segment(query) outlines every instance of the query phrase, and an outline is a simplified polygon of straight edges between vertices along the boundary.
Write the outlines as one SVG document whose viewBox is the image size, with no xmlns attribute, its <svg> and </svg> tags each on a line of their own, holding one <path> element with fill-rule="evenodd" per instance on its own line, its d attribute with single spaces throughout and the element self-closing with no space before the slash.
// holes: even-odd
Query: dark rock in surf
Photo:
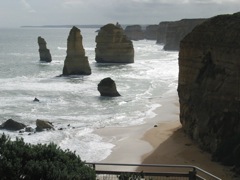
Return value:
<svg viewBox="0 0 240 180">
<path fill-rule="evenodd" d="M 17 131 L 25 128 L 27 126 L 22 123 L 20 123 L 11 119 L 8 119 L 7 121 L 0 125 L 0 129 L 4 129 L 12 131 Z"/>
<path fill-rule="evenodd" d="M 36 126 L 36 131 L 40 132 L 39 131 L 54 129 L 54 127 L 52 123 L 48 121 L 38 119 L 36 120 L 36 124 L 37 128 Z"/>
<path fill-rule="evenodd" d="M 46 44 L 47 44 L 44 38 L 43 38 L 39 36 L 38 38 L 39 52 L 40 57 L 40 61 L 47 62 L 51 62 L 52 60 L 51 53 L 50 55 L 50 51 L 51 50 L 47 49 Z"/>
<path fill-rule="evenodd" d="M 62 75 L 64 76 L 73 75 L 89 75 L 91 74 L 91 70 L 87 56 L 85 56 L 85 51 L 83 47 L 82 40 L 81 30 L 74 26 L 70 31 L 67 41 L 67 55 L 64 62 L 63 73 Z"/>
<path fill-rule="evenodd" d="M 34 98 L 33 102 L 40 102 L 40 100 L 38 98 Z"/>
<path fill-rule="evenodd" d="M 98 85 L 98 91 L 100 92 L 101 96 L 105 96 L 112 97 L 120 96 L 120 95 L 117 90 L 116 87 L 116 85 L 114 81 L 109 77 L 108 78 L 104 78 L 103 81 L 102 79 Z"/>
</svg>

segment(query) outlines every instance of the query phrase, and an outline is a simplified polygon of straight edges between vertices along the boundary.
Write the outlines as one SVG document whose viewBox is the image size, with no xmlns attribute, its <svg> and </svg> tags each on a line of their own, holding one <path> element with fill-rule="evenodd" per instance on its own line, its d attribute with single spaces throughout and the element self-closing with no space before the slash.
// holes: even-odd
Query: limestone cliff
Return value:
<svg viewBox="0 0 240 180">
<path fill-rule="evenodd" d="M 124 30 L 120 27 L 117 26 L 113 24 L 107 24 L 101 28 L 96 37 L 95 59 L 97 62 L 108 63 L 133 63 L 134 61 L 134 50 L 132 42 L 127 37 L 124 33 Z"/>
<path fill-rule="evenodd" d="M 158 25 L 148 25 L 146 28 L 144 35 L 145 33 L 145 39 L 152 40 L 157 40 L 157 35 Z"/>
<path fill-rule="evenodd" d="M 139 25 L 130 25 L 126 26 L 126 27 L 124 31 L 127 37 L 131 40 L 143 40 L 145 38 L 144 35 L 144 31 L 143 31 L 141 26 Z"/>
<path fill-rule="evenodd" d="M 158 26 L 157 33 L 157 44 L 166 44 L 166 37 L 168 25 L 170 22 L 164 21 L 165 22 L 160 22 Z"/>
<path fill-rule="evenodd" d="M 205 19 L 183 19 L 179 21 L 175 21 L 167 23 L 166 41 L 165 43 L 164 50 L 179 50 L 179 45 L 181 40 L 189 33 L 193 30 L 193 28 L 205 21 Z"/>
<path fill-rule="evenodd" d="M 39 53 L 40 57 L 40 61 L 49 62 L 53 61 L 52 60 L 52 59 L 49 49 L 47 49 L 46 43 L 45 39 L 40 36 L 38 37 Z"/>
<path fill-rule="evenodd" d="M 85 51 L 83 47 L 82 40 L 82 36 L 79 29 L 78 28 L 74 26 L 70 31 L 67 41 L 67 54 L 66 58 L 64 62 L 63 75 L 90 75 L 91 73 L 91 69 L 88 61 L 88 57 L 86 56 L 85 55 Z"/>
<path fill-rule="evenodd" d="M 215 154 L 217 159 L 222 161 L 226 164 L 232 165 L 233 164 L 240 166 L 240 78 L 240 13 L 236 14 L 215 16 L 198 26 L 181 41 L 179 56 L 179 79 L 178 90 L 180 105 L 180 120 L 185 131 L 189 135 L 201 145 L 205 149 Z"/>
</svg>

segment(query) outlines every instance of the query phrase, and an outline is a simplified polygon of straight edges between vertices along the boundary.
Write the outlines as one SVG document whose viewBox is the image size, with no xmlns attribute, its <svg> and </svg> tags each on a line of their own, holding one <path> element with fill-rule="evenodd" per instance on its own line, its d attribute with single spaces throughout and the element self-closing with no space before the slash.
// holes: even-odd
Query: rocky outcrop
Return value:
<svg viewBox="0 0 240 180">
<path fill-rule="evenodd" d="M 47 49 L 46 43 L 47 44 L 44 38 L 43 38 L 39 36 L 38 38 L 39 52 L 40 57 L 40 61 L 49 62 L 53 61 L 52 60 L 51 53 L 50 55 L 50 51 L 51 50 Z"/>
<path fill-rule="evenodd" d="M 74 26 L 70 31 L 67 41 L 67 54 L 66 58 L 64 62 L 63 73 L 64 76 L 71 75 L 90 75 L 91 73 L 91 69 L 88 61 L 88 57 L 85 56 L 85 51 L 83 47 L 82 40 L 82 36 L 79 29 L 78 28 Z"/>
<path fill-rule="evenodd" d="M 12 131 L 15 131 L 23 129 L 27 126 L 23 124 L 18 122 L 11 119 L 8 119 L 7 121 L 0 125 L 0 129 L 4 129 Z"/>
<path fill-rule="evenodd" d="M 162 30 L 164 31 L 164 26 L 166 27 L 167 25 L 166 39 L 165 43 L 164 50 L 179 50 L 180 41 L 189 33 L 193 30 L 193 28 L 205 21 L 207 19 L 181 19 L 183 20 L 166 23 L 165 23 Z"/>
<path fill-rule="evenodd" d="M 38 119 L 36 120 L 36 124 L 37 128 L 36 126 L 36 131 L 41 131 L 45 130 L 54 129 L 53 124 L 51 122 L 43 120 Z"/>
<path fill-rule="evenodd" d="M 139 25 L 129 25 L 128 27 L 127 25 L 124 31 L 127 37 L 131 40 L 141 40 L 145 38 L 144 31 L 143 31 L 141 26 Z"/>
<path fill-rule="evenodd" d="M 132 42 L 127 37 L 124 33 L 123 29 L 113 24 L 107 24 L 101 28 L 96 37 L 96 41 L 95 58 L 96 61 L 102 63 L 133 63 L 134 61 L 134 50 Z"/>
<path fill-rule="evenodd" d="M 166 37 L 168 25 L 170 22 L 164 21 L 165 22 L 160 22 L 158 26 L 157 33 L 157 44 L 166 44 Z"/>
<path fill-rule="evenodd" d="M 236 14 L 215 16 L 198 26 L 181 41 L 179 56 L 179 79 L 178 90 L 180 105 L 180 120 L 186 133 L 199 143 L 205 149 L 215 154 L 216 159 L 220 160 L 229 165 L 236 163 L 240 166 L 239 158 L 240 156 L 240 59 L 239 61 L 240 53 L 240 13 Z"/>
<path fill-rule="evenodd" d="M 152 40 L 157 40 L 157 37 L 158 25 L 148 25 L 146 28 L 144 35 L 145 33 L 145 39 Z"/>
<path fill-rule="evenodd" d="M 114 81 L 109 77 L 108 78 L 104 78 L 103 81 L 102 79 L 98 85 L 98 91 L 100 92 L 101 96 L 106 96 L 113 97 L 120 96 L 120 95 L 117 90 L 116 87 L 116 85 Z"/>
</svg>

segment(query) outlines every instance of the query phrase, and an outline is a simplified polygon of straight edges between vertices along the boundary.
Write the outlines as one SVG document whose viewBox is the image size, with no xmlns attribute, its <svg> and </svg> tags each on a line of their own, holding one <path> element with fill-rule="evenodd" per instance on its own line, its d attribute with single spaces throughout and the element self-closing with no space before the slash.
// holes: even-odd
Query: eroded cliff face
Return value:
<svg viewBox="0 0 240 180">
<path fill-rule="evenodd" d="M 202 148 L 218 155 L 218 159 L 224 161 L 229 164 L 229 157 L 230 155 L 235 164 L 240 162 L 235 162 L 236 157 L 240 157 L 240 70 L 240 13 L 236 14 L 215 16 L 198 26 L 181 41 L 179 56 L 179 79 L 178 90 L 180 105 L 180 120 L 185 131 L 189 135 L 200 144 Z M 224 151 L 226 151 L 226 155 L 220 156 Z"/>
<path fill-rule="evenodd" d="M 193 30 L 193 28 L 205 21 L 207 19 L 181 19 L 183 20 L 170 22 L 163 24 L 162 23 L 163 29 L 166 27 L 167 27 L 166 33 L 164 50 L 179 50 L 180 41 L 189 33 Z"/>
<path fill-rule="evenodd" d="M 158 25 L 148 25 L 146 28 L 145 32 L 144 35 L 145 33 L 145 38 L 149 40 L 157 40 L 157 35 Z"/>
<path fill-rule="evenodd" d="M 168 26 L 168 24 L 171 22 L 165 21 L 164 22 L 160 22 L 158 26 L 157 33 L 157 44 L 166 44 L 166 37 Z"/>
<path fill-rule="evenodd" d="M 63 73 L 63 75 L 67 76 L 68 75 L 89 75 L 91 74 L 91 70 L 87 56 L 85 56 L 85 51 L 83 47 L 82 40 L 82 36 L 80 31 L 81 30 L 74 26 L 70 31 L 67 41 L 67 54 L 66 58 L 64 62 Z"/>
<path fill-rule="evenodd" d="M 134 50 L 133 46 L 132 41 L 128 39 L 126 35 L 124 34 L 124 30 L 120 27 L 117 26 L 113 24 L 107 24 L 101 28 L 96 37 L 95 59 L 97 62 L 104 63 L 133 63 L 134 61 Z"/>
</svg>

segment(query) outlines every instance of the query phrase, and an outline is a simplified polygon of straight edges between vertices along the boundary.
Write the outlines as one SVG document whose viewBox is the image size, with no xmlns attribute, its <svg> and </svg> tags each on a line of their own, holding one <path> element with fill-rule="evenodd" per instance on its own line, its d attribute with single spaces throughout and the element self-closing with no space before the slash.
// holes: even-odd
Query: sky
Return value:
<svg viewBox="0 0 240 180">
<path fill-rule="evenodd" d="M 179 20 L 185 18 L 207 18 L 221 14 L 231 14 L 240 11 L 240 0 L 0 0 L 0 27 L 38 26 L 45 25 L 83 25 L 96 24 L 103 25 L 109 23 L 114 23 L 118 22 L 121 24 L 158 24 L 162 21 L 170 21 Z"/>
</svg>

